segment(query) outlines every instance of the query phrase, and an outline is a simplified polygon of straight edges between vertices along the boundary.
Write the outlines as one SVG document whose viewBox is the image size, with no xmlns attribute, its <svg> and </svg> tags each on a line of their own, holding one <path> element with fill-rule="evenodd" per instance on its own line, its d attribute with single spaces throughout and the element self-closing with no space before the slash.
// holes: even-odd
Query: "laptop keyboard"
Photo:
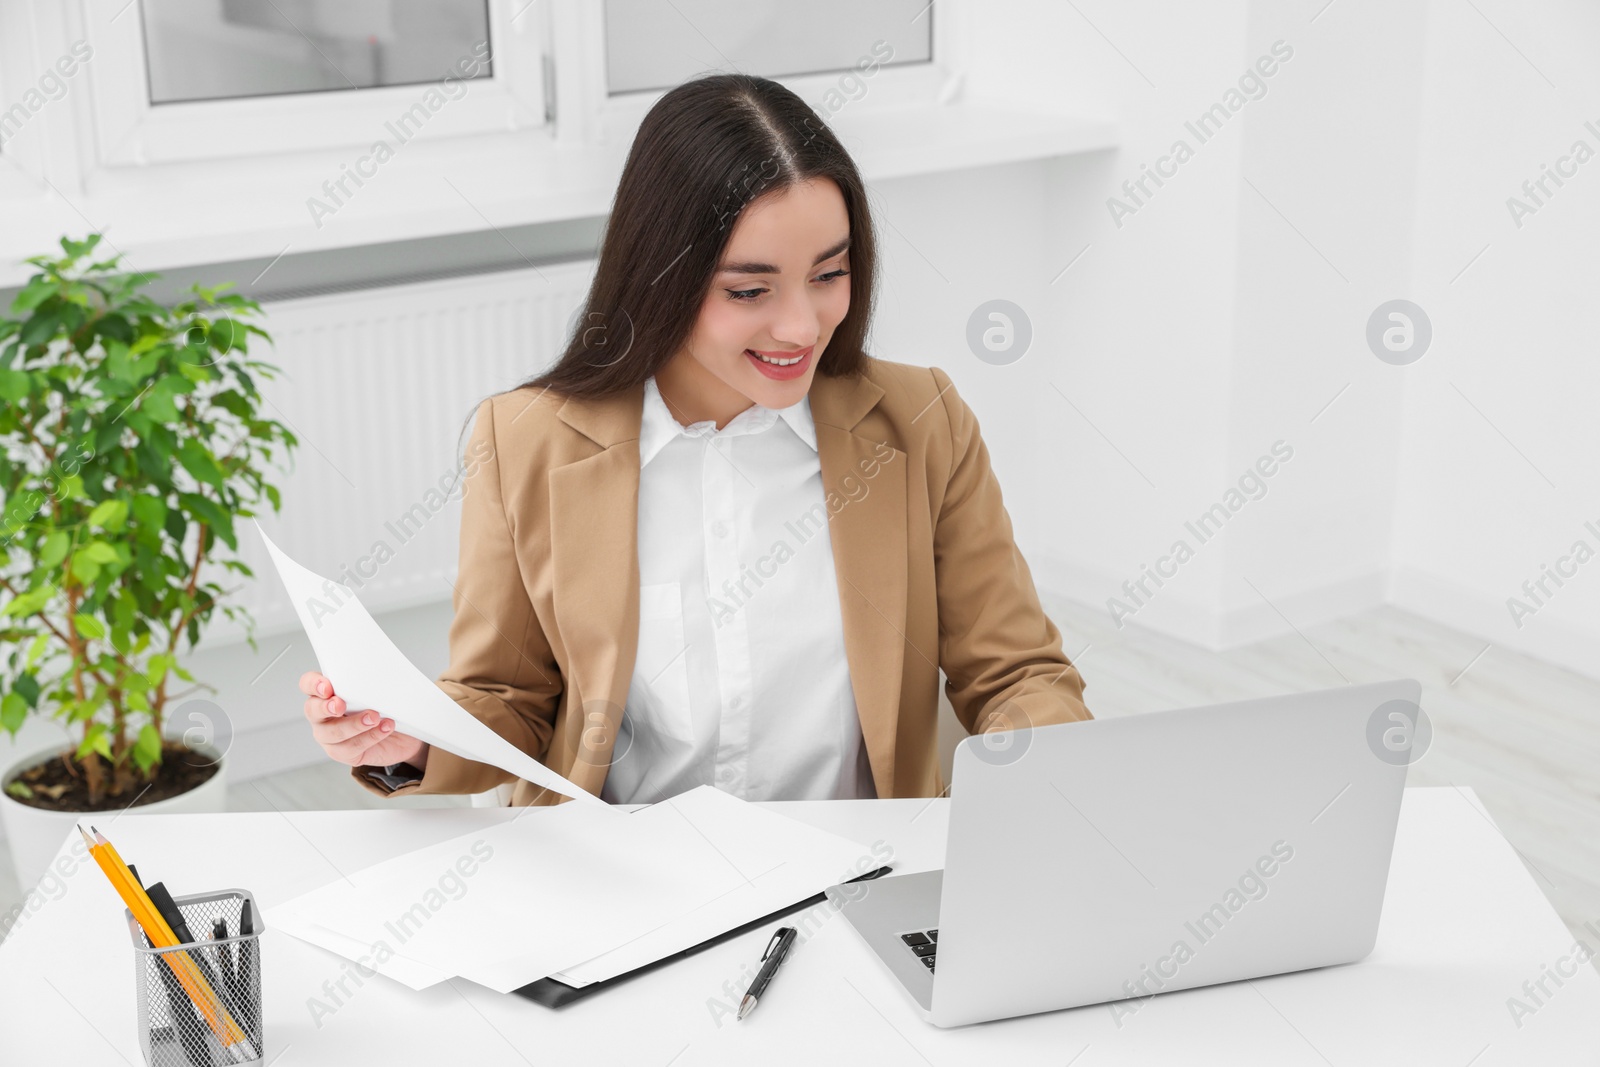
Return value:
<svg viewBox="0 0 1600 1067">
<path fill-rule="evenodd" d="M 901 934 L 901 941 L 917 956 L 930 972 L 935 971 L 935 962 L 938 931 L 936 928 L 924 931 Z"/>
</svg>

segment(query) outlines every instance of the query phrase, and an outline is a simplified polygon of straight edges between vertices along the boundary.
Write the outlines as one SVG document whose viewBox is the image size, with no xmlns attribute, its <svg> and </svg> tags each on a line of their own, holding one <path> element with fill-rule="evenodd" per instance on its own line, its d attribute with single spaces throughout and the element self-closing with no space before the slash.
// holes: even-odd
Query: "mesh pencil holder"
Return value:
<svg viewBox="0 0 1600 1067">
<path fill-rule="evenodd" d="M 124 908 L 135 950 L 138 1031 L 145 1062 L 150 1067 L 193 1067 L 262 1062 L 263 1032 L 260 937 L 264 927 L 258 906 L 248 891 L 232 889 L 172 898 L 198 943 L 152 949 L 133 913 Z M 253 933 L 237 934 L 244 901 L 251 902 Z M 214 920 L 221 918 L 233 935 L 224 940 L 211 940 Z"/>
</svg>

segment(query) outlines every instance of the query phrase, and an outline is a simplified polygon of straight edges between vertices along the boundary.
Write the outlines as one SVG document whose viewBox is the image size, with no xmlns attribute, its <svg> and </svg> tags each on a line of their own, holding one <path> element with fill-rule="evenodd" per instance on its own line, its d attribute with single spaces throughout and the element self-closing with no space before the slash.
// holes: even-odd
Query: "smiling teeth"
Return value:
<svg viewBox="0 0 1600 1067">
<path fill-rule="evenodd" d="M 804 357 L 797 357 L 793 359 L 783 360 L 769 358 L 753 350 L 745 350 L 760 360 L 769 364 L 777 366 L 788 366 L 800 362 Z"/>
</svg>

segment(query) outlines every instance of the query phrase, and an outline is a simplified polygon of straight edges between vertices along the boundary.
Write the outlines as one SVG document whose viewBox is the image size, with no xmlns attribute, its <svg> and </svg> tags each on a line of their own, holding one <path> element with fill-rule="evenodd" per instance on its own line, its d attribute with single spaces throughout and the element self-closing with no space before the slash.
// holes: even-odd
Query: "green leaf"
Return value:
<svg viewBox="0 0 1600 1067">
<path fill-rule="evenodd" d="M 0 727 L 14 736 L 20 728 L 28 713 L 28 707 L 26 701 L 18 694 L 12 691 L 0 699 Z"/>
<path fill-rule="evenodd" d="M 29 672 L 25 672 L 18 676 L 13 687 L 15 692 L 22 697 L 29 707 L 37 707 L 41 689 L 35 675 Z"/>
<path fill-rule="evenodd" d="M 188 523 L 179 509 L 169 509 L 164 524 L 164 529 L 175 542 L 182 543 L 185 539 Z M 188 494 L 179 494 L 179 501 L 180 509 L 184 504 L 183 497 Z"/>
<path fill-rule="evenodd" d="M 243 328 L 238 326 L 231 318 L 223 318 L 212 323 L 209 334 L 210 343 L 213 347 L 221 352 L 225 353 L 242 344 L 245 336 Z"/>
<path fill-rule="evenodd" d="M 120 314 L 108 313 L 95 322 L 95 330 L 101 337 L 125 343 L 130 342 L 133 338 L 133 332 L 127 320 Z"/>
<path fill-rule="evenodd" d="M 151 687 L 159 687 L 165 679 L 168 673 L 176 664 L 175 657 L 169 654 L 163 653 L 151 657 L 147 666 L 146 679 Z"/>
<path fill-rule="evenodd" d="M 178 451 L 178 458 L 183 467 L 199 482 L 212 485 L 220 489 L 224 486 L 222 473 L 211 453 L 199 442 L 191 438 L 181 444 Z"/>
<path fill-rule="evenodd" d="M 174 424 L 180 421 L 181 415 L 173 399 L 173 390 L 164 379 L 146 392 L 139 405 L 150 418 L 163 423 Z"/>
<path fill-rule="evenodd" d="M 90 640 L 104 638 L 106 633 L 105 627 L 102 621 L 94 616 L 80 613 L 73 617 L 74 627 L 80 636 Z"/>
<path fill-rule="evenodd" d="M 34 310 L 41 303 L 56 292 L 56 283 L 46 277 L 37 277 L 18 293 L 11 306 L 12 314 L 17 315 Z"/>
<path fill-rule="evenodd" d="M 162 741 L 159 733 L 152 724 L 145 724 L 140 729 L 132 749 L 132 758 L 141 771 L 148 772 L 160 758 Z"/>
<path fill-rule="evenodd" d="M 129 511 L 128 501 L 120 499 L 112 499 L 101 502 L 91 513 L 88 520 L 90 524 L 114 532 L 120 531 L 124 527 Z"/>
<path fill-rule="evenodd" d="M 0 617 L 11 616 L 25 617 L 34 614 L 49 601 L 56 591 L 55 587 L 47 585 L 18 595 L 10 601 L 0 613 Z"/>
<path fill-rule="evenodd" d="M 133 515 L 139 525 L 152 530 L 160 530 L 166 520 L 167 509 L 163 499 L 150 495 L 141 495 L 134 498 L 131 505 Z"/>
<path fill-rule="evenodd" d="M 7 791 L 12 795 L 23 799 L 27 799 L 33 796 L 32 790 L 23 782 L 19 780 L 10 783 L 7 787 Z"/>
<path fill-rule="evenodd" d="M 113 604 L 113 617 L 116 628 L 123 631 L 128 631 L 132 629 L 137 613 L 137 596 L 130 590 L 125 588 Z"/>
<path fill-rule="evenodd" d="M 76 260 L 88 255 L 98 244 L 101 239 L 101 235 L 93 232 L 82 241 L 74 241 L 64 236 L 60 238 L 60 244 L 70 260 Z"/>
<path fill-rule="evenodd" d="M 115 549 L 109 544 L 103 541 L 93 541 L 81 551 L 95 562 L 103 565 L 118 562 L 119 556 Z"/>
<path fill-rule="evenodd" d="M 56 336 L 61 327 L 61 317 L 57 310 L 41 307 L 26 322 L 19 336 L 23 345 L 28 346 L 43 344 Z M 44 302 L 49 305 L 53 299 L 59 309 L 61 302 L 56 297 Z"/>
<path fill-rule="evenodd" d="M 84 585 L 91 585 L 98 578 L 100 571 L 100 565 L 82 551 L 73 554 L 73 558 L 71 566 L 71 574 L 75 577 Z"/>
<path fill-rule="evenodd" d="M 210 398 L 212 404 L 219 407 L 244 420 L 250 419 L 254 413 L 254 408 L 248 400 L 236 391 L 231 389 L 217 393 Z"/>
<path fill-rule="evenodd" d="M 53 568 L 59 565 L 65 557 L 70 546 L 71 537 L 66 531 L 56 531 L 47 538 L 38 558 L 39 565 L 45 568 Z"/>
<path fill-rule="evenodd" d="M 197 494 L 179 493 L 179 503 L 201 521 L 214 529 L 229 521 L 226 513 L 214 502 Z"/>
<path fill-rule="evenodd" d="M 34 639 L 29 648 L 25 662 L 25 667 L 32 668 L 38 661 L 48 646 L 50 635 L 46 633 L 40 633 Z"/>
<path fill-rule="evenodd" d="M 25 400 L 29 395 L 31 387 L 31 378 L 28 372 L 8 369 L 0 370 L 0 397 L 13 402 L 19 402 Z"/>
<path fill-rule="evenodd" d="M 84 739 L 78 747 L 76 755 L 80 759 L 84 758 L 91 752 L 97 752 L 109 761 L 114 758 L 110 748 L 108 730 L 105 724 L 100 722 L 93 722 L 89 726 Z"/>
</svg>

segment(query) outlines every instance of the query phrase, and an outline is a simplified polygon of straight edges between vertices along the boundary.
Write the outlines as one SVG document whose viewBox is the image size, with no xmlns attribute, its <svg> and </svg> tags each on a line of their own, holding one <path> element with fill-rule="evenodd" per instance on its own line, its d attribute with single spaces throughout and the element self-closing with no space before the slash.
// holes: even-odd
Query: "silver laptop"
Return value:
<svg viewBox="0 0 1600 1067">
<path fill-rule="evenodd" d="M 903 987 L 928 1022 L 944 1027 L 1104 1002 L 1122 1026 L 1152 994 L 1360 960 L 1375 943 L 1407 766 L 1425 747 L 1419 682 L 1406 680 L 1021 730 L 1001 744 L 1002 735 L 968 736 L 954 753 L 945 869 L 830 887 L 829 898 Z"/>
</svg>

